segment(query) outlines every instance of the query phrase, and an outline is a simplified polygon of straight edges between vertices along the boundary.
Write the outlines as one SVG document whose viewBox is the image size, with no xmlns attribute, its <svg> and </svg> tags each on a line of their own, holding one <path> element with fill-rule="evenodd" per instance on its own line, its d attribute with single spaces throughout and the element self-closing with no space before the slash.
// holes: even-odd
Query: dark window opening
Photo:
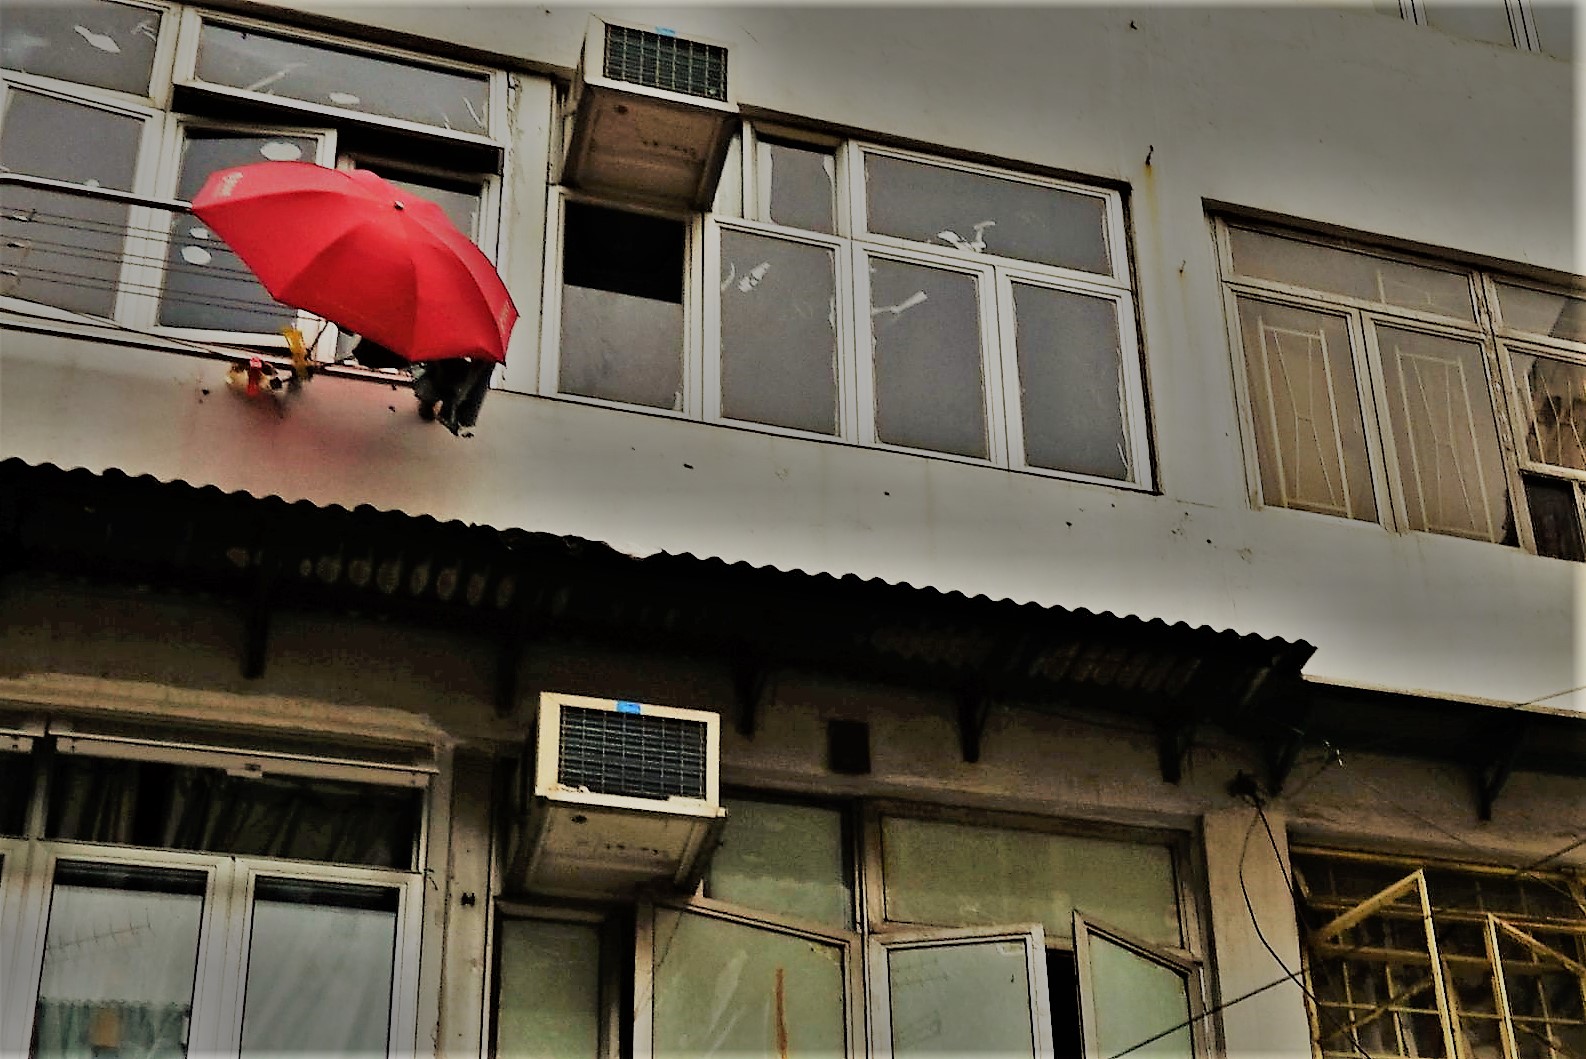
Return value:
<svg viewBox="0 0 1586 1059">
<path fill-rule="evenodd" d="M 1077 964 L 1074 954 L 1069 951 L 1046 949 L 1046 962 L 1048 989 L 1053 1035 L 1053 1059 L 1084 1059 L 1085 1054 L 1081 1026 Z"/>
<path fill-rule="evenodd" d="M 21 836 L 26 828 L 28 809 L 33 781 L 33 760 L 31 756 L 23 753 L 0 750 L 0 836 Z"/>
<path fill-rule="evenodd" d="M 569 201 L 566 206 L 564 237 L 564 283 L 571 285 L 682 305 L 686 225 L 681 221 Z"/>
<path fill-rule="evenodd" d="M 1586 561 L 1586 543 L 1583 538 L 1574 486 L 1568 481 L 1525 475 L 1523 479 L 1526 499 L 1529 508 L 1538 553 L 1544 556 L 1574 561 Z"/>
</svg>

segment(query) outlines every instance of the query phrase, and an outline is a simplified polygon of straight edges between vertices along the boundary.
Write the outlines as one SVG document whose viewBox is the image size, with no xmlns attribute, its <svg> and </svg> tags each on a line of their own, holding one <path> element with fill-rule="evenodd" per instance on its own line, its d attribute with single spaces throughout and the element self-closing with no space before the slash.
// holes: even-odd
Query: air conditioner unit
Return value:
<svg viewBox="0 0 1586 1059">
<path fill-rule="evenodd" d="M 571 187 L 697 210 L 710 209 L 739 114 L 728 89 L 728 51 L 721 45 L 678 37 L 670 29 L 638 27 L 595 19 L 588 33 L 571 92 L 561 182 Z"/>
<path fill-rule="evenodd" d="M 546 692 L 540 699 L 532 788 L 507 883 L 508 889 L 553 896 L 599 899 L 625 899 L 644 887 L 690 889 L 702 872 L 727 816 L 719 801 L 719 716 L 714 713 Z"/>
</svg>

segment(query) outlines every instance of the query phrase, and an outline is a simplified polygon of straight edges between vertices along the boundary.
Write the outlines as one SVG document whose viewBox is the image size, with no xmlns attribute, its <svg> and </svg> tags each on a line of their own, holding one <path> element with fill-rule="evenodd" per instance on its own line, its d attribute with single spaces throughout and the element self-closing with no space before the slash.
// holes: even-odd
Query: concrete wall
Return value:
<svg viewBox="0 0 1586 1059">
<path fill-rule="evenodd" d="M 1127 183 L 1161 497 L 500 392 L 489 397 L 476 437 L 461 441 L 415 419 L 405 395 L 378 384 L 320 378 L 280 414 L 249 406 L 221 387 L 224 364 L 73 337 L 8 329 L 0 353 L 0 451 L 36 462 L 132 471 L 326 503 L 361 504 L 602 539 L 632 552 L 683 551 L 786 568 L 820 570 L 1305 639 L 1320 647 L 1307 672 L 1318 679 L 1476 699 L 1586 710 L 1586 695 L 1554 694 L 1586 682 L 1586 631 L 1576 619 L 1586 568 L 1479 543 L 1282 510 L 1252 511 L 1234 402 L 1233 374 L 1205 207 L 1212 200 L 1559 272 L 1585 272 L 1576 231 L 1574 70 L 1555 59 L 1461 40 L 1364 10 L 1233 7 L 1033 9 L 645 9 L 628 16 L 731 44 L 737 94 L 745 107 Z M 511 6 L 297 4 L 299 10 L 496 53 L 528 67 L 566 70 L 575 62 L 588 10 Z M 535 356 L 549 96 L 543 83 L 526 76 L 515 119 L 503 267 L 525 316 L 514 339 L 507 384 L 516 389 Z"/>
</svg>

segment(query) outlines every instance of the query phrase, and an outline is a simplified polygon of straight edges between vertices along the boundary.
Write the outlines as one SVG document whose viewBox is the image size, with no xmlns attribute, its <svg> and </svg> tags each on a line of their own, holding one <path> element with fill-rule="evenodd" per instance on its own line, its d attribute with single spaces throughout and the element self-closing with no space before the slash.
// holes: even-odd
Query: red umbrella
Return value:
<svg viewBox="0 0 1586 1059">
<path fill-rule="evenodd" d="M 192 203 L 193 213 L 215 230 L 249 267 L 277 301 L 318 315 L 414 362 L 466 357 L 504 363 L 507 343 L 518 313 L 496 270 L 480 250 L 453 225 L 439 206 L 398 189 L 368 170 L 340 171 L 304 162 L 262 162 L 212 173 Z"/>
</svg>

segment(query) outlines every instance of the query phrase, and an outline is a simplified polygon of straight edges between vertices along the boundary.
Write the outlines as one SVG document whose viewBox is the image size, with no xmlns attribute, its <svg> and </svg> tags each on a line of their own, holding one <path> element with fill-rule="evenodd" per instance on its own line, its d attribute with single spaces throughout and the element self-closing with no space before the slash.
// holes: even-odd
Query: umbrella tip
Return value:
<svg viewBox="0 0 1586 1059">
<path fill-rule="evenodd" d="M 403 210 L 405 207 L 403 202 L 399 200 L 394 200 L 393 204 L 395 209 L 399 210 Z"/>
</svg>

